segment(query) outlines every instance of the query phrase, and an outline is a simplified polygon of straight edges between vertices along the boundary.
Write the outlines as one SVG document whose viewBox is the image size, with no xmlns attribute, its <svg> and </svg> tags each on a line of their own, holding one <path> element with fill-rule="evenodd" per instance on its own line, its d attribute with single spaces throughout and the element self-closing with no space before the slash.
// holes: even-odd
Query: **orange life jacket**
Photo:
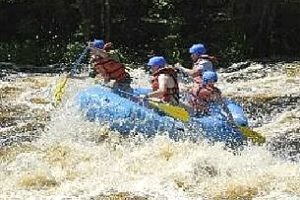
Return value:
<svg viewBox="0 0 300 200">
<path fill-rule="evenodd" d="M 202 111 L 206 112 L 207 111 L 209 107 L 209 103 L 217 101 L 221 96 L 221 92 L 217 87 L 213 87 L 201 86 L 199 88 L 195 88 L 191 91 L 190 96 L 189 102 L 192 107 L 197 111 Z"/>
<path fill-rule="evenodd" d="M 153 76 L 151 83 L 152 83 L 152 89 L 153 91 L 157 91 L 159 88 L 159 83 L 158 78 L 160 74 L 166 74 L 172 77 L 174 81 L 175 85 L 173 88 L 167 88 L 167 91 L 161 96 L 163 97 L 159 98 L 165 102 L 171 102 L 172 98 L 174 99 L 176 104 L 180 103 L 179 102 L 179 89 L 177 79 L 177 75 L 176 71 L 172 68 L 162 68 L 154 73 Z"/>
<path fill-rule="evenodd" d="M 192 75 L 194 83 L 198 84 L 196 85 L 201 85 L 202 83 L 202 75 L 199 71 L 198 73 Z"/>
<path fill-rule="evenodd" d="M 109 77 L 109 79 L 114 80 L 117 82 L 123 81 L 128 75 L 128 74 L 125 70 L 125 69 L 124 65 L 110 58 L 98 58 L 94 60 L 95 64 L 95 68 L 96 72 L 100 74 L 105 77 Z"/>
</svg>

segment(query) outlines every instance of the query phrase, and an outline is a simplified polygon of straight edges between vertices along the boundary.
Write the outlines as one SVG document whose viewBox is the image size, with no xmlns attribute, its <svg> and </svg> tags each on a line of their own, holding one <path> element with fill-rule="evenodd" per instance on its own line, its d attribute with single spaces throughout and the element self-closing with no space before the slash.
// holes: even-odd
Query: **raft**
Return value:
<svg viewBox="0 0 300 200">
<path fill-rule="evenodd" d="M 228 146 L 234 147 L 242 145 L 246 143 L 246 139 L 238 129 L 234 127 L 226 120 L 225 116 L 221 113 L 218 105 L 212 105 L 209 115 L 198 117 L 191 117 L 189 122 L 185 123 L 159 113 L 152 109 L 133 101 L 113 93 L 111 89 L 100 85 L 96 85 L 79 92 L 75 97 L 75 102 L 79 109 L 89 121 L 94 121 L 109 125 L 112 130 L 116 130 L 122 134 L 126 135 L 134 133 L 138 133 L 142 134 L 146 137 L 150 137 L 163 132 L 167 134 L 171 138 L 175 140 L 186 139 L 207 139 L 214 142 L 223 142 Z M 247 124 L 247 119 L 243 113 L 241 107 L 234 102 L 228 100 L 227 103 L 228 107 L 232 113 L 235 120 Z M 144 88 L 136 88 L 133 93 L 136 94 L 141 94 L 149 91 L 145 88 Z"/>
</svg>

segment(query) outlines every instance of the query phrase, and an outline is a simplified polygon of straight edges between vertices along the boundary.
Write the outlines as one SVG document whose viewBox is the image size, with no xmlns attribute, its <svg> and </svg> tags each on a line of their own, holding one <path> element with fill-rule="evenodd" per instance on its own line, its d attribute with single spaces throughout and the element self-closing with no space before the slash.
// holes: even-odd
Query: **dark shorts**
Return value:
<svg viewBox="0 0 300 200">
<path fill-rule="evenodd" d="M 133 80 L 129 77 L 131 76 L 126 76 L 126 78 L 121 81 L 117 82 L 114 83 L 113 87 L 113 91 L 117 93 L 121 96 L 127 98 L 131 97 L 129 96 L 131 95 L 125 93 L 129 93 L 132 94 L 133 92 L 133 90 L 130 85 L 132 81 Z M 123 93 L 121 92 L 124 91 Z"/>
</svg>

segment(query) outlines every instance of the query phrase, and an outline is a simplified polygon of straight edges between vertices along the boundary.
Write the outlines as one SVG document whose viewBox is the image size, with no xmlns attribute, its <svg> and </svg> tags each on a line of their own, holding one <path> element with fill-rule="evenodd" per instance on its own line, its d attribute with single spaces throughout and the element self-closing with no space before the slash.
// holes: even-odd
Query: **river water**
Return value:
<svg viewBox="0 0 300 200">
<path fill-rule="evenodd" d="M 300 199 L 300 83 L 299 62 L 264 64 L 252 63 L 244 68 L 238 69 L 241 65 L 234 65 L 228 70 L 221 71 L 218 86 L 225 96 L 235 99 L 243 105 L 249 119 L 251 127 L 266 136 L 268 142 L 262 146 L 249 145 L 238 155 L 224 149 L 222 144 L 210 144 L 205 141 L 193 142 L 176 142 L 163 135 L 146 140 L 141 137 L 123 137 L 104 126 L 97 123 L 87 121 L 74 107 L 72 103 L 73 96 L 79 91 L 94 84 L 94 79 L 82 77 L 68 80 L 62 103 L 58 107 L 53 106 L 53 93 L 60 76 L 51 74 L 30 74 L 18 73 L 2 76 L 0 84 L 0 100 L 1 104 L 0 123 L 0 189 L 0 199 L 166 199 Z M 142 69 L 131 70 L 135 86 L 148 86 L 149 77 Z"/>
</svg>

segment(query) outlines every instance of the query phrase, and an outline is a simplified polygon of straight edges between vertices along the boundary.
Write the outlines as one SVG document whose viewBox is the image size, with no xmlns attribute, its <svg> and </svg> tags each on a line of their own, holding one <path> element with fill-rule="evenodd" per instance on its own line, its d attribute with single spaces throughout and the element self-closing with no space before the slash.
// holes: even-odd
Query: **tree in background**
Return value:
<svg viewBox="0 0 300 200">
<path fill-rule="evenodd" d="M 189 61 L 188 49 L 194 42 L 202 42 L 207 46 L 210 53 L 221 57 L 221 67 L 227 67 L 230 63 L 252 58 L 280 56 L 300 57 L 300 37 L 298 33 L 300 29 L 300 3 L 296 0 L 285 1 L 281 0 L 267 0 L 263 1 L 253 0 L 238 1 L 234 0 L 192 0 L 188 1 L 180 0 L 96 0 L 92 1 L 76 0 L 42 0 L 38 1 L 30 0 L 8 0 L 0 2 L 0 57 L 1 61 L 40 65 L 74 61 L 75 57 L 79 54 L 86 42 L 94 38 L 103 38 L 107 41 L 112 41 L 115 45 L 124 54 L 127 62 L 145 63 L 147 56 L 153 54 L 164 54 L 171 63 L 181 60 Z"/>
</svg>

